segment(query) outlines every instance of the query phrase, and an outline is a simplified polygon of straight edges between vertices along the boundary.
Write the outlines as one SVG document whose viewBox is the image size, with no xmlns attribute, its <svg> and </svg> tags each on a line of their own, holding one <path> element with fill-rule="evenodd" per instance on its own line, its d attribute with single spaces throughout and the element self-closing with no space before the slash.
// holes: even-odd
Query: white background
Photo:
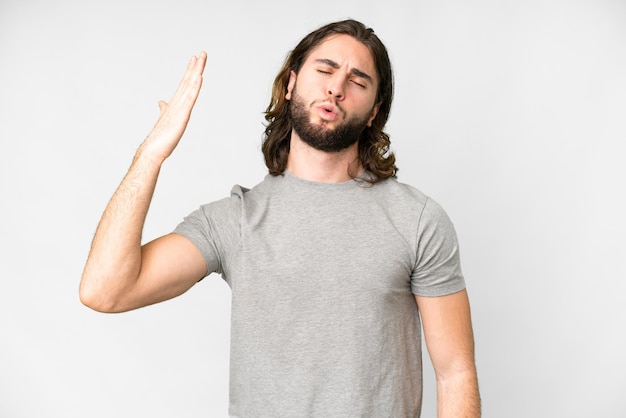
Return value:
<svg viewBox="0 0 626 418">
<path fill-rule="evenodd" d="M 146 241 L 166 233 L 200 204 L 226 196 L 234 183 L 252 187 L 266 174 L 260 151 L 263 117 L 272 82 L 286 54 L 308 32 L 327 22 L 353 16 L 374 28 L 389 49 L 396 75 L 396 97 L 388 127 L 400 169 L 399 180 L 416 186 L 443 204 L 455 223 L 462 248 L 462 259 L 473 309 L 479 377 L 485 417 L 621 417 L 626 415 L 625 263 L 626 204 L 623 142 L 626 138 L 626 2 L 617 0 L 338 1 L 332 2 L 260 1 L 54 1 L 0 0 L 0 417 L 224 417 L 227 410 L 230 289 L 214 274 L 176 300 L 121 315 L 100 315 L 80 305 L 77 293 L 79 279 L 98 219 L 141 142 L 156 119 L 159 99 L 170 99 L 190 55 L 206 49 L 209 56 L 204 85 L 185 138 L 163 169 L 145 229 Z M 435 396 L 432 369 L 425 363 L 424 417 L 434 417 Z"/>
</svg>

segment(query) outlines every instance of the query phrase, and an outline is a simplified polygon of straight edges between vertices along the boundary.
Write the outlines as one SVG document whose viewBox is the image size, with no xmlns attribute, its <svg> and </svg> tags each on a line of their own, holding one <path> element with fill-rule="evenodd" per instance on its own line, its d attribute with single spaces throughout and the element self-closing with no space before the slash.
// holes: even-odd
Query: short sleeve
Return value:
<svg viewBox="0 0 626 418">
<path fill-rule="evenodd" d="M 417 253 L 416 262 L 411 277 L 411 286 L 413 294 L 421 296 L 441 296 L 457 292 L 465 288 L 465 283 L 460 264 L 459 246 L 455 229 L 449 217 L 440 205 L 429 198 L 425 203 L 420 217 L 417 234 Z"/>
<path fill-rule="evenodd" d="M 215 273 L 221 274 L 223 278 L 227 280 L 229 262 L 232 258 L 234 252 L 241 240 L 241 200 L 244 189 L 235 185 L 230 197 L 203 205 L 191 213 L 172 231 L 189 239 L 200 251 L 206 264 L 208 274 Z"/>
</svg>

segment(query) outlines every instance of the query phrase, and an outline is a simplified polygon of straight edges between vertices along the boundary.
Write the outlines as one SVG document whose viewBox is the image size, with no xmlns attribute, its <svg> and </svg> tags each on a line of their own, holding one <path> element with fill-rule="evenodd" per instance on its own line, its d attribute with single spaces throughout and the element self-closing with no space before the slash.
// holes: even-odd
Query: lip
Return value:
<svg viewBox="0 0 626 418">
<path fill-rule="evenodd" d="M 341 115 L 337 107 L 333 105 L 328 103 L 324 103 L 317 106 L 316 107 L 317 112 L 320 117 L 324 120 L 332 121 L 337 119 Z"/>
</svg>

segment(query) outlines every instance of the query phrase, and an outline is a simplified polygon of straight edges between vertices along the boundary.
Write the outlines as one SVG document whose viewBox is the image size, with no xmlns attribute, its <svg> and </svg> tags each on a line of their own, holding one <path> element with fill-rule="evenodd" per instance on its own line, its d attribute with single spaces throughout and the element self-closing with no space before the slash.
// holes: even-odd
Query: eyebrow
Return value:
<svg viewBox="0 0 626 418">
<path fill-rule="evenodd" d="M 352 68 L 351 73 L 368 81 L 372 83 L 373 83 L 373 80 L 371 76 L 364 72 L 356 68 Z M 320 58 L 315 60 L 316 63 L 325 64 L 335 69 L 341 68 L 340 67 L 340 65 L 336 62 L 330 59 L 324 59 Z"/>
</svg>

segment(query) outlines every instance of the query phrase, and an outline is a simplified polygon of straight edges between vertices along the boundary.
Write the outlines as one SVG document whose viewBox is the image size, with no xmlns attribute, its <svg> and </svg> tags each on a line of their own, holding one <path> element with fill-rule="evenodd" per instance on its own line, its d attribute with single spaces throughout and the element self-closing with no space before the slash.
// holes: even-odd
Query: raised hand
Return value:
<svg viewBox="0 0 626 418">
<path fill-rule="evenodd" d="M 173 151 L 179 142 L 185 130 L 202 84 L 204 70 L 207 58 L 207 53 L 203 51 L 197 56 L 193 56 L 188 63 L 185 73 L 169 103 L 164 101 L 159 101 L 160 115 L 154 127 L 139 150 L 144 154 L 148 154 L 149 158 L 159 163 L 163 162 Z"/>
<path fill-rule="evenodd" d="M 143 226 L 156 184 L 162 162 L 170 155 L 180 140 L 185 130 L 202 84 L 202 76 L 207 56 L 204 51 L 197 56 L 192 57 L 177 89 L 169 103 L 163 101 L 159 103 L 160 115 L 153 129 L 140 147 L 126 175 L 107 206 L 96 231 L 89 256 L 84 269 L 80 287 L 80 297 L 84 304 L 100 311 L 117 312 L 143 306 L 172 297 L 185 291 L 201 278 L 206 266 L 202 258 L 192 244 L 174 236 L 159 241 L 160 245 L 151 245 L 149 251 L 143 251 L 141 244 Z"/>
</svg>

